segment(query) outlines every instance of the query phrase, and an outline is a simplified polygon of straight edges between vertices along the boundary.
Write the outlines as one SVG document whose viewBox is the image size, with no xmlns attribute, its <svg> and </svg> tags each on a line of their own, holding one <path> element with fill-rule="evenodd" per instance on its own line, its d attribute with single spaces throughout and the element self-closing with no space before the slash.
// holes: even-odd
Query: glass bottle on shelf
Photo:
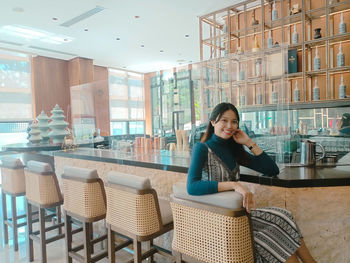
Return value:
<svg viewBox="0 0 350 263">
<path fill-rule="evenodd" d="M 313 98 L 314 102 L 316 100 L 320 100 L 320 89 L 319 89 L 317 77 L 315 77 L 315 81 L 313 89 Z"/>
<path fill-rule="evenodd" d="M 243 81 L 245 78 L 245 74 L 242 62 L 240 65 L 239 76 L 239 81 Z"/>
<path fill-rule="evenodd" d="M 345 55 L 344 55 L 341 43 L 340 43 L 339 47 L 339 51 L 337 55 L 337 67 L 340 67 L 345 66 Z"/>
<path fill-rule="evenodd" d="M 300 91 L 298 87 L 298 81 L 296 81 L 295 86 L 295 88 L 293 92 L 293 96 L 294 102 L 299 102 L 300 100 Z"/>
<path fill-rule="evenodd" d="M 255 76 L 257 77 L 261 76 L 262 60 L 263 59 L 259 58 L 255 60 Z"/>
<path fill-rule="evenodd" d="M 269 31 L 268 44 L 267 42 L 268 46 L 267 44 L 268 48 L 272 48 L 273 46 L 272 32 L 270 29 Z"/>
<path fill-rule="evenodd" d="M 339 34 L 343 34 L 346 33 L 346 25 L 344 21 L 344 17 L 342 12 L 341 14 L 341 17 L 339 25 Z"/>
<path fill-rule="evenodd" d="M 339 98 L 342 99 L 346 98 L 346 86 L 344 82 L 343 75 L 342 73 L 341 77 L 341 81 L 339 87 Z"/>
<path fill-rule="evenodd" d="M 320 64 L 320 59 L 318 51 L 318 47 L 316 47 L 314 61 L 314 70 L 320 70 L 320 66 L 321 62 Z"/>
<path fill-rule="evenodd" d="M 298 34 L 296 30 L 296 24 L 294 24 L 294 30 L 292 36 L 292 44 L 297 44 L 298 42 Z"/>
<path fill-rule="evenodd" d="M 263 96 L 262 95 L 260 87 L 258 90 L 257 97 L 257 104 L 261 105 L 262 104 L 262 100 Z"/>
<path fill-rule="evenodd" d="M 271 100 L 272 104 L 276 104 L 278 101 L 278 93 L 276 89 L 275 84 L 272 84 L 272 89 Z"/>
<path fill-rule="evenodd" d="M 271 20 L 273 21 L 278 20 L 278 13 L 276 7 L 276 3 L 274 0 L 273 5 L 271 16 Z"/>
</svg>

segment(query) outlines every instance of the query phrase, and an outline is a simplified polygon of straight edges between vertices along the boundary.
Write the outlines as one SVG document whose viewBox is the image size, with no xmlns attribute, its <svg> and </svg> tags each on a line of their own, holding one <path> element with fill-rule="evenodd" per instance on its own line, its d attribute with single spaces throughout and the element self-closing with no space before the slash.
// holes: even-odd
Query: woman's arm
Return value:
<svg viewBox="0 0 350 263">
<path fill-rule="evenodd" d="M 250 157 L 248 168 L 255 170 L 266 175 L 274 176 L 278 174 L 279 174 L 279 169 L 275 162 L 244 132 L 241 130 L 237 130 L 233 136 L 233 138 L 237 144 L 238 143 L 247 146 L 253 154 L 253 155 L 249 154 L 249 159 Z"/>
<path fill-rule="evenodd" d="M 202 181 L 202 170 L 204 166 L 206 161 L 207 161 L 208 149 L 203 143 L 197 143 L 193 148 L 190 165 L 188 173 L 187 182 L 187 192 L 191 195 L 200 195 L 216 193 L 218 192 L 218 182 L 214 181 Z"/>
<path fill-rule="evenodd" d="M 241 194 L 243 198 L 243 207 L 246 208 L 246 209 L 249 214 L 252 208 L 255 209 L 256 207 L 255 200 L 254 200 L 252 192 L 248 189 L 242 185 L 238 182 L 228 181 L 230 182 L 219 182 L 218 185 L 218 191 L 220 192 L 233 190 Z"/>
</svg>

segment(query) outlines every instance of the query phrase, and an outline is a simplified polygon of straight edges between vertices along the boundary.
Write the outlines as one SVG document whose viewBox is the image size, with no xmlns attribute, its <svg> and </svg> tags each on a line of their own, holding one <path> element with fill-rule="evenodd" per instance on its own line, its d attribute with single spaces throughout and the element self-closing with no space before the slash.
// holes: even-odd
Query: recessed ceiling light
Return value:
<svg viewBox="0 0 350 263">
<path fill-rule="evenodd" d="M 161 50 L 160 49 L 160 53 L 163 53 L 165 51 Z"/>
<path fill-rule="evenodd" d="M 20 7 L 15 7 L 11 10 L 14 12 L 21 12 L 19 13 L 24 12 L 24 9 Z"/>
<path fill-rule="evenodd" d="M 190 60 L 189 63 L 192 63 L 192 60 Z"/>
<path fill-rule="evenodd" d="M 119 41 L 121 39 L 118 37 L 115 39 Z"/>
<path fill-rule="evenodd" d="M 53 17 L 52 20 L 57 21 L 59 19 L 57 17 Z"/>
<path fill-rule="evenodd" d="M 189 34 L 186 34 L 185 37 L 188 38 L 189 36 Z"/>
<path fill-rule="evenodd" d="M 86 32 L 89 30 L 87 28 L 83 30 Z"/>
</svg>

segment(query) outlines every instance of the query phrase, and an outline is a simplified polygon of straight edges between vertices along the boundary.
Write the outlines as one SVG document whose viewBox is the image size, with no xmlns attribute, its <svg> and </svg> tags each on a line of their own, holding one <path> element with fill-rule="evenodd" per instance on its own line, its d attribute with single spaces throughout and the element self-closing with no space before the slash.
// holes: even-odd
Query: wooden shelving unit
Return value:
<svg viewBox="0 0 350 263">
<path fill-rule="evenodd" d="M 200 39 L 200 56 L 202 63 L 202 85 L 205 91 L 202 95 L 202 112 L 209 112 L 216 103 L 225 100 L 229 100 L 243 109 L 249 111 L 264 107 L 273 108 L 271 101 L 272 87 L 276 81 L 279 86 L 279 96 L 277 104 L 285 108 L 290 105 L 294 108 L 317 107 L 323 103 L 335 107 L 350 105 L 349 99 L 339 99 L 338 88 L 341 73 L 343 74 L 347 90 L 347 96 L 350 97 L 350 0 L 339 1 L 321 0 L 283 0 L 275 1 L 278 12 L 278 20 L 271 21 L 271 12 L 273 1 L 258 0 L 258 1 L 249 0 L 244 2 L 210 13 L 199 18 Z M 274 53 L 280 53 L 283 61 L 275 67 L 282 67 L 282 73 L 278 75 L 271 75 L 268 71 L 271 64 L 268 57 Z M 298 72 L 288 74 L 286 67 L 288 60 L 288 50 L 296 49 L 298 57 Z M 342 44 L 345 60 L 345 66 L 337 67 L 336 58 L 340 42 Z M 321 61 L 321 70 L 314 70 L 313 61 L 316 46 L 318 47 Z M 320 89 L 320 101 L 315 101 L 311 90 L 317 77 Z M 343 34 L 338 34 L 338 25 L 342 13 L 347 27 L 347 32 Z M 252 65 L 257 59 L 261 59 L 261 74 L 257 77 L 252 70 Z M 273 42 L 278 41 L 280 47 L 267 48 L 267 41 L 270 29 L 272 33 Z M 300 102 L 293 102 L 293 92 L 296 81 L 300 90 Z M 291 44 L 294 25 L 299 35 L 299 43 Z M 317 27 L 321 28 L 322 38 L 314 39 L 314 31 Z M 245 79 L 239 79 L 239 72 L 242 63 L 245 68 Z M 260 48 L 259 52 L 252 52 L 255 37 L 258 41 Z M 294 4 L 299 4 L 300 12 L 295 14 L 291 14 L 291 9 Z M 260 91 L 263 96 L 262 103 L 258 104 L 257 97 Z M 244 55 L 237 55 L 237 47 L 241 47 Z M 251 23 L 255 20 L 259 21 L 258 24 Z M 241 96 L 246 96 L 243 102 Z"/>
</svg>

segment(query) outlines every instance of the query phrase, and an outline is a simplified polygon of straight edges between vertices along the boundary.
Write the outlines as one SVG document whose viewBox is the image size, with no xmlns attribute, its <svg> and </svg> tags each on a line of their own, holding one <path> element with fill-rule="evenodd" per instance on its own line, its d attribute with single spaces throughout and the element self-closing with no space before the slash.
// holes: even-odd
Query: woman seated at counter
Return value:
<svg viewBox="0 0 350 263">
<path fill-rule="evenodd" d="M 344 113 L 340 122 L 339 123 L 338 128 L 340 135 L 350 136 L 350 113 Z"/>
<path fill-rule="evenodd" d="M 243 205 L 247 211 L 251 215 L 254 243 L 254 250 L 256 262 L 298 262 L 298 257 L 304 262 L 316 262 L 311 255 L 303 240 L 299 229 L 290 212 L 281 208 L 274 207 L 255 209 L 255 202 L 253 198 L 253 194 L 245 187 L 238 182 L 239 178 L 239 164 L 267 175 L 275 176 L 279 173 L 279 169 L 273 160 L 260 148 L 259 148 L 245 132 L 239 129 L 239 115 L 235 106 L 229 103 L 220 103 L 213 110 L 205 133 L 200 143 L 196 144 L 193 149 L 187 182 L 187 190 L 190 195 L 203 195 L 232 190 L 239 192 L 243 197 Z M 253 154 L 253 155 L 244 150 L 243 145 L 247 146 Z"/>
</svg>

